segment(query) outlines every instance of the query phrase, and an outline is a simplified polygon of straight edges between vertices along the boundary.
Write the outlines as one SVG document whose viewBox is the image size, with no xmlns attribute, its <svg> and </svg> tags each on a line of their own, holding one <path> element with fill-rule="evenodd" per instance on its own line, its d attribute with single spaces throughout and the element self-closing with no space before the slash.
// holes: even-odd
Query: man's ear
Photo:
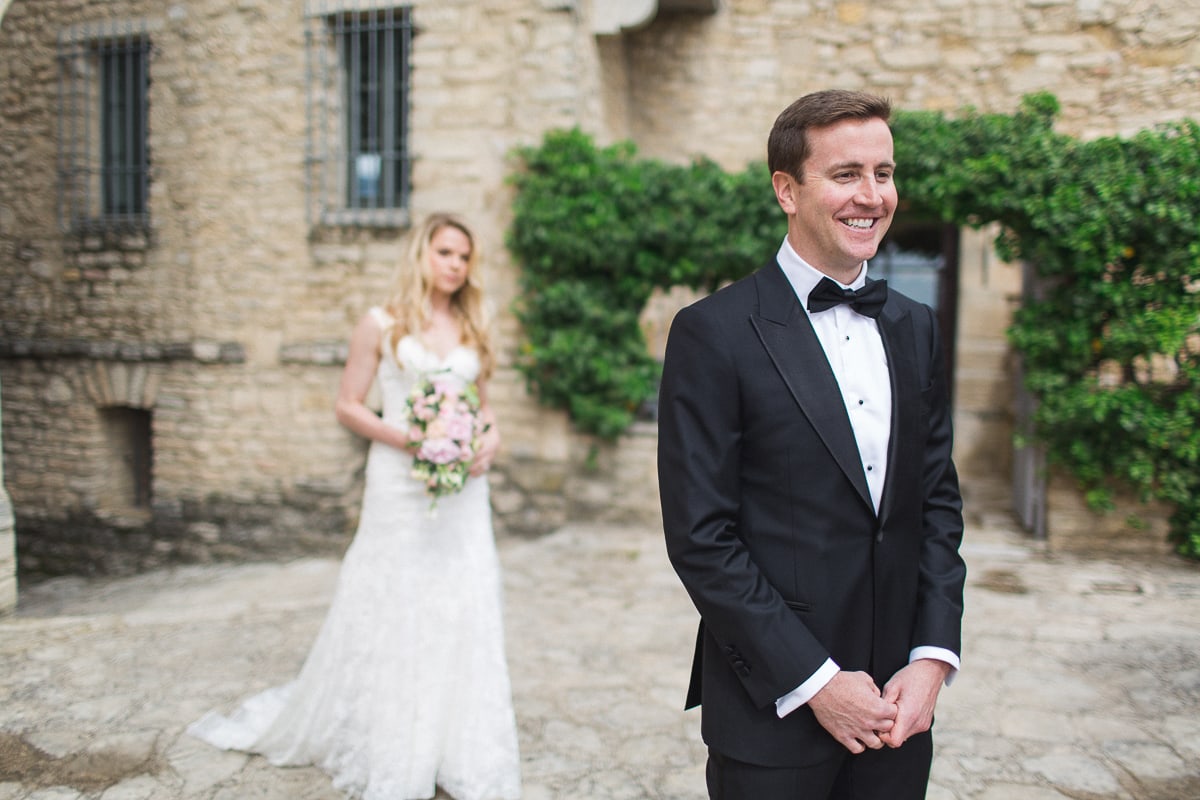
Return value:
<svg viewBox="0 0 1200 800">
<path fill-rule="evenodd" d="M 796 211 L 795 193 L 797 182 L 793 176 L 781 171 L 777 171 L 772 174 L 772 183 L 778 203 L 786 215 L 793 215 Z"/>
</svg>

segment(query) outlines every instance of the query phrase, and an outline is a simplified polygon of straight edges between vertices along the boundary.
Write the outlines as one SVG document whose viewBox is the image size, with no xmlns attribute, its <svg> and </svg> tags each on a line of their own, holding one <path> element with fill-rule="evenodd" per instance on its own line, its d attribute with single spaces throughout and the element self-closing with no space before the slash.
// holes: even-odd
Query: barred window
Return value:
<svg viewBox="0 0 1200 800">
<path fill-rule="evenodd" d="M 323 224 L 397 225 L 406 222 L 410 185 L 410 157 L 408 149 L 408 104 L 412 31 L 410 8 L 382 7 L 370 0 L 309 0 L 307 39 L 309 71 L 309 201 L 311 222 Z"/>
<path fill-rule="evenodd" d="M 150 43 L 145 25 L 137 22 L 112 22 L 81 26 L 64 32 L 59 38 L 58 51 L 60 93 L 58 183 L 60 224 L 67 232 L 145 232 L 148 227 L 149 150 L 148 145 L 148 103 Z"/>
</svg>

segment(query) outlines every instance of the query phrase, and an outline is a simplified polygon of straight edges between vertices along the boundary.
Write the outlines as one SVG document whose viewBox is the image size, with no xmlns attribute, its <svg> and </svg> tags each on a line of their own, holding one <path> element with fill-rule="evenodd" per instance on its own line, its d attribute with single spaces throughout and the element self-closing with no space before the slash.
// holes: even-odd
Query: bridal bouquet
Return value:
<svg viewBox="0 0 1200 800">
<path fill-rule="evenodd" d="M 420 381 L 407 398 L 410 436 L 415 446 L 412 475 L 424 483 L 426 494 L 432 498 L 430 509 L 435 510 L 438 498 L 461 491 L 466 484 L 471 463 L 480 445 L 480 437 L 489 428 L 479 416 L 480 404 L 477 390 L 473 383 L 460 390 L 450 383 L 433 377 Z"/>
</svg>

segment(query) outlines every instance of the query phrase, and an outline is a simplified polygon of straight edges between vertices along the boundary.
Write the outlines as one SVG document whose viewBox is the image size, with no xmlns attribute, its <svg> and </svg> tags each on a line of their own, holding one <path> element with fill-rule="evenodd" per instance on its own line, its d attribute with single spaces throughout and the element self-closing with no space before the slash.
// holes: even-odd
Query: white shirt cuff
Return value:
<svg viewBox="0 0 1200 800">
<path fill-rule="evenodd" d="M 930 646 L 919 646 L 910 651 L 909 663 L 921 659 L 930 659 L 945 662 L 951 666 L 951 671 L 947 674 L 944 684 L 948 686 L 952 683 L 960 668 L 960 657 L 952 651 L 943 648 Z"/>
<path fill-rule="evenodd" d="M 841 670 L 832 659 L 827 659 L 818 670 L 798 687 L 775 701 L 777 717 L 782 718 L 806 703 L 822 689 Z"/>
</svg>

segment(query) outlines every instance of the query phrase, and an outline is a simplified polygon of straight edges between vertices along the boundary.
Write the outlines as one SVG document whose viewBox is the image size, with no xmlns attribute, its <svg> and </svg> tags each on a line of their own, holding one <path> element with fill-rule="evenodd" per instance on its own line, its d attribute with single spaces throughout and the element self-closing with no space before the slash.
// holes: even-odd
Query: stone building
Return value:
<svg viewBox="0 0 1200 800">
<path fill-rule="evenodd" d="M 115 571 L 147 567 L 168 560 L 338 549 L 348 540 L 357 510 L 365 445 L 336 425 L 331 408 L 346 336 L 358 316 L 380 297 L 409 221 L 439 208 L 460 211 L 478 226 L 502 353 L 493 391 L 507 446 L 492 480 L 498 525 L 512 532 L 547 530 L 571 515 L 656 516 L 653 425 L 643 423 L 614 445 L 593 442 L 530 397 L 510 361 L 521 334 L 510 312 L 517 268 L 505 251 L 513 147 L 536 144 L 548 129 L 578 126 L 604 143 L 631 138 L 646 156 L 678 161 L 704 155 L 733 170 L 764 157 L 765 136 L 778 110 L 805 91 L 831 86 L 872 89 L 908 109 L 1012 111 L 1028 91 L 1052 90 L 1063 104 L 1062 130 L 1077 135 L 1127 134 L 1162 121 L 1200 115 L 1200 23 L 1191 0 L 872 0 L 11 0 L 0 31 L 0 372 L 6 485 L 13 502 L 21 567 L 32 571 Z M 1006 478 L 1012 468 L 1013 380 L 1004 329 L 1022 287 L 1021 269 L 995 259 L 987 232 L 950 231 L 897 221 L 902 235 L 885 269 L 936 304 L 955 345 L 955 404 L 960 468 L 967 479 Z M 646 311 L 646 332 L 657 349 L 679 294 L 670 292 Z"/>
</svg>

